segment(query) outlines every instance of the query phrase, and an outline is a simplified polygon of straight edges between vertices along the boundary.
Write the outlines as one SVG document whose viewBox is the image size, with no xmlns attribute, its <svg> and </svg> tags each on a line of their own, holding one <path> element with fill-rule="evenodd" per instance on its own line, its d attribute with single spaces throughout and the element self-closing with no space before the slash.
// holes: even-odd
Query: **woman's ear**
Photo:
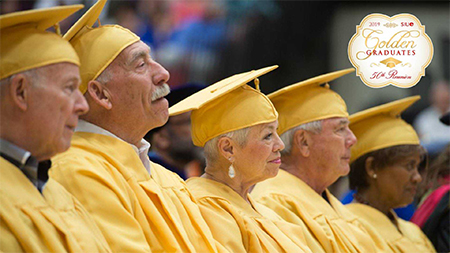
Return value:
<svg viewBox="0 0 450 253">
<path fill-rule="evenodd" d="M 294 133 L 293 141 L 293 145 L 294 143 L 295 147 L 292 147 L 298 150 L 302 156 L 307 157 L 309 157 L 310 153 L 310 148 L 311 140 L 309 134 L 306 130 L 300 129 Z"/>
<path fill-rule="evenodd" d="M 234 156 L 234 152 L 235 150 L 233 141 L 228 137 L 223 137 L 218 140 L 217 145 L 219 153 L 226 159 L 229 160 Z"/>
<path fill-rule="evenodd" d="M 365 160 L 365 170 L 367 175 L 371 178 L 376 178 L 376 171 L 374 165 L 374 157 L 370 156 Z"/>
<path fill-rule="evenodd" d="M 87 89 L 87 91 L 91 97 L 97 104 L 106 109 L 109 110 L 112 108 L 111 97 L 109 91 L 105 88 L 103 84 L 95 80 L 91 80 L 93 81 L 89 81 Z"/>
</svg>

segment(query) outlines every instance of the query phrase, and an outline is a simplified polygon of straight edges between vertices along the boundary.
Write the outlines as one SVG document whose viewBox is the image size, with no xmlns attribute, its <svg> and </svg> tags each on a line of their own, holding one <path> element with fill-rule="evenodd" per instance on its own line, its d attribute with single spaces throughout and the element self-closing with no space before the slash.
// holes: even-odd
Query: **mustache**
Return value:
<svg viewBox="0 0 450 253">
<path fill-rule="evenodd" d="M 170 92 L 170 88 L 168 84 L 166 83 L 164 83 L 164 84 L 160 86 L 156 86 L 156 88 L 153 93 L 151 98 L 152 102 L 163 97 L 168 95 Z"/>
</svg>

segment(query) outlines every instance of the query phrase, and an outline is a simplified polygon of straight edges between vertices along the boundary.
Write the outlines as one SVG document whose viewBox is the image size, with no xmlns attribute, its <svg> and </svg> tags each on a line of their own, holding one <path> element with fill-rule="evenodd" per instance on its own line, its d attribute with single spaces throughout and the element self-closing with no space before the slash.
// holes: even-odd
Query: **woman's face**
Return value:
<svg viewBox="0 0 450 253">
<path fill-rule="evenodd" d="M 390 166 L 380 169 L 376 171 L 377 177 L 374 181 L 375 186 L 378 191 L 380 200 L 388 206 L 392 208 L 396 208 L 408 205 L 413 201 L 416 194 L 418 185 L 423 180 L 418 170 L 421 159 L 420 158 L 420 154 L 417 154 L 407 157 Z"/>
<path fill-rule="evenodd" d="M 277 175 L 281 162 L 280 150 L 284 149 L 284 144 L 277 134 L 278 121 L 274 121 L 274 122 L 262 124 L 251 127 L 248 134 L 246 143 L 243 147 L 235 146 L 234 162 L 233 165 L 236 170 L 236 176 L 240 176 L 244 179 L 243 181 L 256 183 L 275 176 Z"/>
</svg>

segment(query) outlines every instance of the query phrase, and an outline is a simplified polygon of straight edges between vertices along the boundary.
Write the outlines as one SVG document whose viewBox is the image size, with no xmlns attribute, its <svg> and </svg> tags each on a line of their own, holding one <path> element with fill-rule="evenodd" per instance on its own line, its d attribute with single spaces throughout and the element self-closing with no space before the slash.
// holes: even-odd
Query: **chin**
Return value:
<svg viewBox="0 0 450 253">
<path fill-rule="evenodd" d="M 169 118 L 169 113 L 167 108 L 166 110 L 164 110 L 154 111 L 148 114 L 145 121 L 148 125 L 149 126 L 151 126 L 150 130 L 155 128 L 160 127 L 166 124 Z"/>
<path fill-rule="evenodd" d="M 276 169 L 272 168 L 268 169 L 266 175 L 266 179 L 275 177 L 275 175 L 276 177 L 279 171 L 279 166 L 277 166 Z"/>
<path fill-rule="evenodd" d="M 163 126 L 164 125 L 168 122 L 169 117 L 168 116 L 168 112 L 167 115 L 161 115 L 160 119 L 159 117 L 156 124 L 154 128 Z"/>
<path fill-rule="evenodd" d="M 346 165 L 342 167 L 341 166 L 340 172 L 340 176 L 345 176 L 349 174 L 350 170 L 350 166 L 348 164 Z"/>
<path fill-rule="evenodd" d="M 403 203 L 399 204 L 392 208 L 392 209 L 403 208 L 407 206 L 411 203 L 412 203 L 412 199 L 411 202 L 407 203 Z"/>
<path fill-rule="evenodd" d="M 38 162 L 40 162 L 44 161 L 49 160 L 56 155 L 65 151 L 59 151 L 59 149 L 51 149 L 53 150 L 48 150 L 38 155 L 36 155 Z M 58 148 L 60 148 L 59 146 Z"/>
<path fill-rule="evenodd" d="M 69 141 L 64 141 L 59 144 L 57 149 L 56 149 L 54 154 L 52 156 L 56 155 L 57 154 L 62 153 L 66 151 L 70 148 L 70 138 Z"/>
<path fill-rule="evenodd" d="M 167 122 L 169 118 L 169 112 L 167 107 L 166 109 L 159 112 L 158 114 L 159 118 L 159 122 L 161 123 L 161 126 L 167 123 Z"/>
</svg>

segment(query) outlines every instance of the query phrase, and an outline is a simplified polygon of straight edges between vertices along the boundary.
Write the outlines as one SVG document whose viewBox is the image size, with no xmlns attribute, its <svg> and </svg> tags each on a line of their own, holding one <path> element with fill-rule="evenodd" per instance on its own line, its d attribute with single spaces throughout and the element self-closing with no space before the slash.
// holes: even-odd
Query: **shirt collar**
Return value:
<svg viewBox="0 0 450 253">
<path fill-rule="evenodd" d="M 123 141 L 122 139 L 110 132 L 98 126 L 86 121 L 80 119 L 77 126 L 75 130 L 75 132 L 86 132 L 100 134 L 112 137 L 119 139 Z M 149 142 L 148 142 L 144 139 L 142 139 L 138 144 L 137 146 L 133 144 L 127 142 L 128 144 L 132 146 L 133 149 L 139 157 L 147 171 L 150 173 L 150 162 L 148 156 L 148 152 L 151 146 Z"/>
<path fill-rule="evenodd" d="M 32 156 L 30 152 L 23 149 L 19 147 L 14 144 L 3 139 L 0 139 L 0 152 L 1 156 L 13 164 L 21 170 L 23 174 L 27 177 L 38 190 L 42 192 L 43 187 L 48 179 L 48 175 L 47 174 L 48 168 L 41 167 L 39 170 L 37 167 L 41 165 L 34 156 Z"/>
<path fill-rule="evenodd" d="M 0 139 L 0 152 L 5 154 L 16 161 L 21 165 L 25 165 L 26 161 L 31 157 L 31 153 L 3 139 Z"/>
</svg>

